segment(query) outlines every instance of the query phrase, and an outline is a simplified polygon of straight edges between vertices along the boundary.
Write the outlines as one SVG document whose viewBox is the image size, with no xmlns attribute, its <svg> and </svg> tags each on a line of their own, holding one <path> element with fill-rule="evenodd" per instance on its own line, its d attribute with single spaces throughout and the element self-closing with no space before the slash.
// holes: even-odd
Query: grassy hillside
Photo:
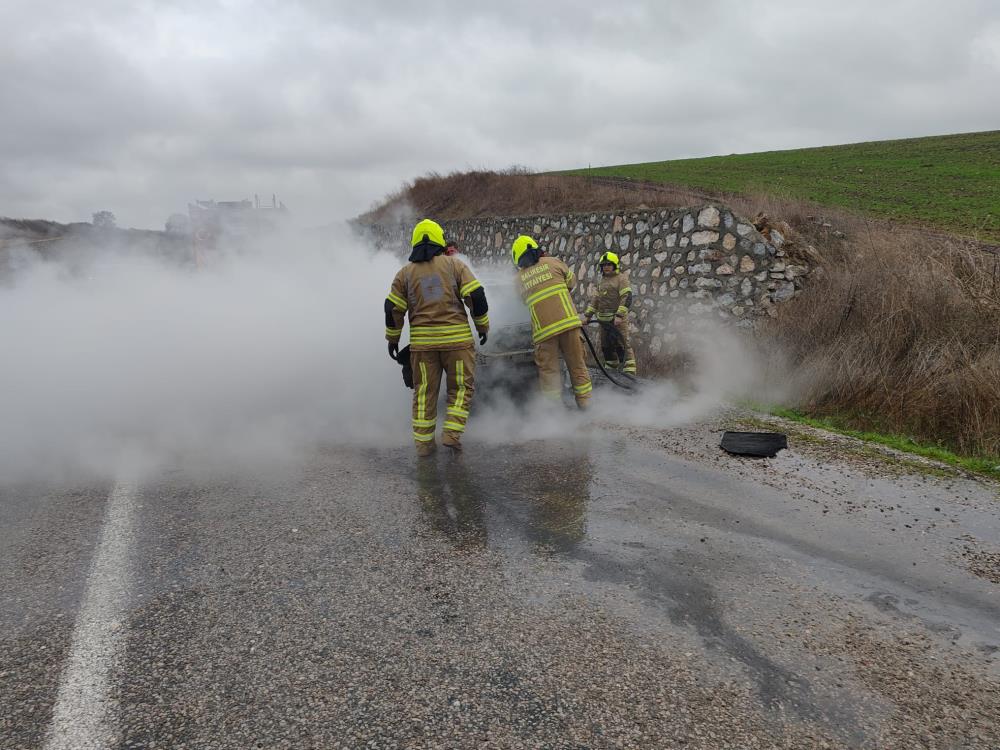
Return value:
<svg viewBox="0 0 1000 750">
<path fill-rule="evenodd" d="M 1000 240 L 1000 131 L 791 150 L 613 166 L 569 171 L 576 175 L 620 177 L 685 186 L 709 191 L 747 194 L 768 193 L 840 207 L 887 218 L 928 225 L 954 233 L 983 239 Z"/>
</svg>

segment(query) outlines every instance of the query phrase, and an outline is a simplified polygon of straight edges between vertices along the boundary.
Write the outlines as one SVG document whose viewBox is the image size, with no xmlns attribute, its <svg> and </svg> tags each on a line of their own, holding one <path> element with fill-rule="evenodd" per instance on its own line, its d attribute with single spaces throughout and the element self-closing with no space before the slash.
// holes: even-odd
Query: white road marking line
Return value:
<svg viewBox="0 0 1000 750">
<path fill-rule="evenodd" d="M 133 534 L 137 487 L 134 483 L 118 481 L 109 497 L 104 522 L 79 611 L 44 747 L 48 750 L 94 750 L 114 747 L 118 741 L 117 711 L 110 694 L 111 680 L 122 663 L 125 630 L 124 619 L 130 589 L 129 547 Z"/>
</svg>

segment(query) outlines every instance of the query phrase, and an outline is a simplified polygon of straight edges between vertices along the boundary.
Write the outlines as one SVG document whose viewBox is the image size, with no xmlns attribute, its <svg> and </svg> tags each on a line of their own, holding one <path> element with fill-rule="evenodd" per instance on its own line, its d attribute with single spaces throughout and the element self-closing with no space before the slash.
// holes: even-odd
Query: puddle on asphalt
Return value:
<svg viewBox="0 0 1000 750">
<path fill-rule="evenodd" d="M 477 446 L 458 459 L 445 454 L 417 465 L 417 483 L 422 523 L 463 551 L 496 547 L 513 560 L 531 555 L 573 563 L 552 586 L 572 585 L 592 594 L 598 587 L 615 586 L 660 611 L 672 625 L 696 633 L 706 649 L 743 665 L 764 704 L 839 727 L 851 727 L 856 707 L 815 697 L 809 680 L 770 658 L 728 624 L 724 598 L 714 584 L 732 561 L 721 562 L 716 554 L 699 552 L 679 530 L 675 539 L 661 529 L 647 533 L 641 519 L 644 511 L 677 519 L 678 525 L 703 525 L 719 536 L 753 541 L 762 559 L 777 554 L 796 557 L 812 571 L 817 582 L 862 600 L 876 588 L 866 603 L 906 618 L 901 610 L 923 610 L 919 621 L 943 637 L 960 635 L 961 629 L 943 624 L 956 616 L 953 607 L 940 603 L 929 590 L 919 603 L 907 585 L 894 586 L 893 568 L 881 560 L 892 552 L 856 559 L 831 540 L 821 541 L 804 532 L 809 523 L 787 516 L 791 495 L 747 479 L 726 474 L 724 469 L 684 464 L 673 457 L 628 444 L 617 436 L 591 435 L 586 438 L 490 448 Z M 708 499 L 682 494 L 692 482 L 702 487 Z M 872 482 L 870 492 L 891 494 L 891 482 Z M 754 494 L 758 506 L 747 505 L 748 497 L 734 498 L 733 491 Z M 740 500 L 732 507 L 719 499 L 727 497 Z M 988 627 L 989 617 L 979 618 L 978 626 Z M 654 534 L 651 546 L 638 540 Z M 966 517 L 967 509 L 955 510 L 953 515 Z"/>
<path fill-rule="evenodd" d="M 520 446 L 486 457 L 468 454 L 457 459 L 447 456 L 417 463 L 417 491 L 423 525 L 445 537 L 463 553 L 491 545 L 503 547 L 525 543 L 532 554 L 577 563 L 574 584 L 591 593 L 606 585 L 626 587 L 649 605 L 661 611 L 672 625 L 696 632 L 707 649 L 739 662 L 756 685 L 762 704 L 789 711 L 803 719 L 824 721 L 841 727 L 854 725 L 852 712 L 839 705 L 817 705 L 809 681 L 773 661 L 727 624 L 722 604 L 706 574 L 715 564 L 680 548 L 666 555 L 636 542 L 621 543 L 621 533 L 630 525 L 603 514 L 610 502 L 626 501 L 630 487 L 614 487 L 610 463 L 624 459 L 617 445 L 598 447 L 597 457 L 589 444 L 569 444 Z M 599 525 L 588 520 L 592 513 L 601 512 Z"/>
<path fill-rule="evenodd" d="M 490 526 L 500 526 L 526 540 L 537 553 L 567 554 L 587 538 L 587 522 L 593 482 L 593 463 L 587 450 L 571 447 L 547 450 L 544 455 L 526 448 L 508 450 L 503 457 L 491 456 L 489 462 L 483 462 L 472 456 L 452 457 L 447 455 L 417 463 L 416 476 L 421 515 L 426 525 L 450 539 L 459 548 L 486 544 L 490 534 Z"/>
</svg>

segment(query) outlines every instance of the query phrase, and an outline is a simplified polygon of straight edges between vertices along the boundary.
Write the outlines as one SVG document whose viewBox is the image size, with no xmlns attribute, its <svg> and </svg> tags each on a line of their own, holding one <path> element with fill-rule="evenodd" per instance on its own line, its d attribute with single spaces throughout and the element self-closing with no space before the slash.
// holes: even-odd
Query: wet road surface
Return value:
<svg viewBox="0 0 1000 750">
<path fill-rule="evenodd" d="M 794 449 L 764 463 L 735 459 L 718 453 L 716 424 L 677 433 L 594 431 L 573 440 L 520 445 L 469 445 L 464 456 L 417 461 L 408 448 L 369 450 L 330 446 L 293 467 L 208 477 L 169 472 L 133 483 L 118 478 L 81 487 L 4 487 L 0 495 L 0 748 L 75 747 L 465 747 L 474 748 L 735 747 L 999 747 L 1000 587 L 981 562 L 1000 546 L 997 489 L 969 480 L 904 473 L 895 477 Z"/>
</svg>

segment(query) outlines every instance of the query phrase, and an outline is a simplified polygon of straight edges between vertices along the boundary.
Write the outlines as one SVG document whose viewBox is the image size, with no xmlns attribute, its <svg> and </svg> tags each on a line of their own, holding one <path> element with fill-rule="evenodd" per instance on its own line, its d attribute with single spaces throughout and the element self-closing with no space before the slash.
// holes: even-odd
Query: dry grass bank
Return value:
<svg viewBox="0 0 1000 750">
<path fill-rule="evenodd" d="M 501 172 L 475 171 L 442 175 L 432 174 L 418 178 L 387 197 L 376 207 L 358 218 L 363 224 L 429 216 L 442 221 L 483 216 L 517 216 L 566 212 L 580 212 L 660 206 L 684 206 L 704 202 L 708 196 L 695 191 L 663 185 L 638 183 L 614 178 L 593 179 L 566 175 L 537 175 L 514 169 Z"/>
<path fill-rule="evenodd" d="M 778 346 L 793 367 L 800 405 L 813 414 L 845 416 L 858 428 L 898 433 L 939 443 L 965 454 L 1000 457 L 1000 259 L 994 249 L 944 236 L 871 222 L 845 213 L 830 218 L 846 237 L 836 238 L 791 206 L 771 205 L 772 215 L 784 209 L 787 222 L 807 235 L 819 252 L 822 272 L 812 279 L 806 293 L 778 309 L 778 316 L 762 333 L 765 343 Z"/>
</svg>

